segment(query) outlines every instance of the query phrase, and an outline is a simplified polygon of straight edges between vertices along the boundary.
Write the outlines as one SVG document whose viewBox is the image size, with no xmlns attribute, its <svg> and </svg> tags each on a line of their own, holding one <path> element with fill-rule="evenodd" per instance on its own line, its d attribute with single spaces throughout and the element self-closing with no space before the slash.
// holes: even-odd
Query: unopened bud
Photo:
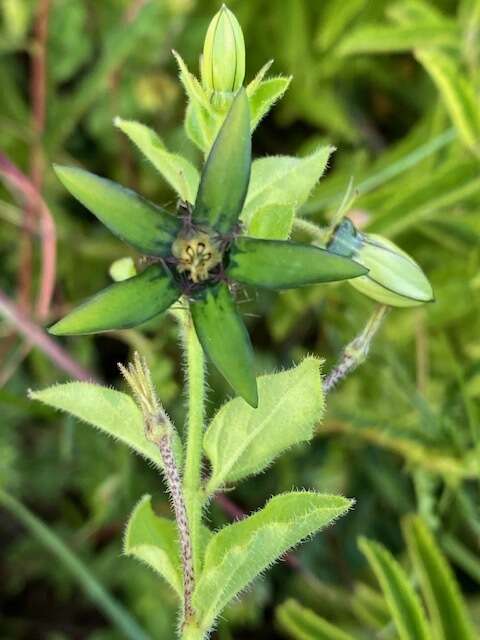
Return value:
<svg viewBox="0 0 480 640">
<path fill-rule="evenodd" d="M 417 306 L 433 300 L 433 292 L 430 282 L 420 267 L 410 256 L 389 240 L 379 235 L 363 233 L 357 230 L 350 219 L 344 218 L 337 226 L 327 247 L 329 251 L 352 259 L 369 269 L 369 273 L 364 276 L 350 280 L 350 284 L 363 294 L 385 305 L 401 307 Z"/>
<path fill-rule="evenodd" d="M 137 275 L 135 264 L 131 257 L 126 257 L 115 260 L 110 266 L 109 273 L 111 278 L 116 282 L 120 282 L 130 278 Z"/>
<path fill-rule="evenodd" d="M 211 21 L 205 39 L 203 53 L 200 63 L 202 82 L 205 89 L 217 92 L 236 92 L 243 84 L 245 73 L 245 47 L 242 29 L 234 14 L 223 4 L 221 8 Z"/>
</svg>

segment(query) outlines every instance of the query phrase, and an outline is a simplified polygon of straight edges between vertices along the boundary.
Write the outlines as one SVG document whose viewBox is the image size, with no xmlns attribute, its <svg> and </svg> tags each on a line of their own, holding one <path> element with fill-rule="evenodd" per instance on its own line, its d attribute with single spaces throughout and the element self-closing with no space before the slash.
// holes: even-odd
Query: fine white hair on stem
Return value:
<svg viewBox="0 0 480 640">
<path fill-rule="evenodd" d="M 184 592 L 183 605 L 184 623 L 193 617 L 192 597 L 194 588 L 194 577 L 192 545 L 188 520 L 180 473 L 172 446 L 172 438 L 174 427 L 157 395 L 146 360 L 135 351 L 133 361 L 126 367 L 119 363 L 119 368 L 131 390 L 143 414 L 145 429 L 145 437 L 158 447 L 164 466 L 163 472 L 174 512 L 178 531 L 183 569 L 183 588 Z"/>
</svg>

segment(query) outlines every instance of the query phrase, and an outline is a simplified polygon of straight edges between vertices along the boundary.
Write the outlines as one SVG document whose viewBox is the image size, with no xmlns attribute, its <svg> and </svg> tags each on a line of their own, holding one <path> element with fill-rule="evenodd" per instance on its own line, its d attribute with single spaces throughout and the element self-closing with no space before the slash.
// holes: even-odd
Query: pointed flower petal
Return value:
<svg viewBox="0 0 480 640">
<path fill-rule="evenodd" d="M 248 100 L 243 87 L 237 94 L 213 145 L 203 171 L 193 213 L 194 222 L 210 226 L 220 233 L 227 233 L 236 223 L 244 203 L 250 178 L 251 152 L 250 118 Z"/>
<path fill-rule="evenodd" d="M 157 256 L 165 256 L 169 253 L 171 245 L 181 227 L 181 221 L 163 209 L 143 198 L 135 192 L 125 188 L 114 182 L 97 176 L 79 168 L 60 166 L 56 165 L 55 170 L 60 180 L 73 196 L 87 208 L 117 236 L 145 254 Z"/>
<path fill-rule="evenodd" d="M 121 282 L 115 283 L 96 294 L 50 328 L 49 332 L 55 335 L 73 335 L 94 333 L 117 329 L 129 328 L 139 325 L 164 311 L 176 301 L 180 295 L 180 291 L 169 272 L 160 264 L 154 264 L 149 267 L 141 274 Z"/>
<path fill-rule="evenodd" d="M 298 287 L 304 285 L 348 279 L 363 275 L 368 272 L 366 268 L 347 258 L 331 254 L 327 251 L 314 246 L 287 241 L 269 240 L 241 237 L 236 239 L 232 246 L 228 271 L 229 277 L 242 283 L 260 287 L 275 289 L 285 289 Z"/>
<path fill-rule="evenodd" d="M 258 403 L 257 386 L 254 371 L 253 353 L 249 336 L 245 326 L 238 312 L 234 301 L 226 284 L 221 284 L 214 288 L 207 288 L 202 297 L 191 304 L 191 312 L 196 332 L 204 350 L 215 366 L 233 388 L 236 393 L 242 397 L 253 407 L 257 407 Z"/>
</svg>

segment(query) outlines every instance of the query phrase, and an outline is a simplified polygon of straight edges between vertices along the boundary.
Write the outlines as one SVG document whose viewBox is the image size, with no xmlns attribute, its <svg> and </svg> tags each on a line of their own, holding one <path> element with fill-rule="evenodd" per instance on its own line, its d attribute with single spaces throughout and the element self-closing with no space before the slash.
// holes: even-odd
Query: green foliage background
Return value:
<svg viewBox="0 0 480 640">
<path fill-rule="evenodd" d="M 273 73 L 295 76 L 286 95 L 253 136 L 255 156 L 282 153 L 305 155 L 321 142 L 337 146 L 330 168 L 302 213 L 315 221 L 328 222 L 352 175 L 360 192 L 351 215 L 367 229 L 391 237 L 418 260 L 433 283 L 437 302 L 424 308 L 391 311 L 366 363 L 329 398 L 325 418 L 312 445 L 295 448 L 264 473 L 228 495 L 246 511 L 255 510 L 274 494 L 301 485 L 357 498 L 356 509 L 300 551 L 294 566 L 282 563 L 228 610 L 216 638 L 342 638 L 320 630 L 294 631 L 280 605 L 291 597 L 357 638 L 396 637 L 389 610 L 357 542 L 359 535 L 382 542 L 411 575 L 401 525 L 407 513 L 417 512 L 449 559 L 474 622 L 480 629 L 480 494 L 480 345 L 479 340 L 480 282 L 480 111 L 479 107 L 480 3 L 476 0 L 396 0 L 327 0 L 323 2 L 250 0 L 229 3 L 244 28 L 247 51 L 247 80 L 269 59 L 274 58 Z M 29 83 L 36 1 L 3 0 L 0 6 L 0 150 L 27 175 L 33 146 L 38 144 L 46 158 L 43 195 L 54 216 L 59 236 L 56 292 L 50 320 L 58 318 L 70 305 L 109 283 L 108 267 L 126 248 L 70 198 L 53 175 L 50 162 L 79 163 L 94 172 L 122 182 L 162 204 L 174 205 L 173 193 L 112 125 L 114 115 L 140 120 L 156 129 L 168 146 L 198 163 L 201 159 L 182 131 L 185 100 L 170 49 L 177 49 L 195 71 L 206 28 L 219 3 L 203 0 L 151 0 L 142 4 L 125 0 L 51 0 L 47 46 L 46 125 L 39 144 L 32 128 Z M 2 489 L 28 506 L 88 569 L 92 581 L 98 580 L 153 638 L 172 638 L 176 604 L 165 586 L 148 569 L 120 555 L 123 525 L 132 507 L 143 493 L 153 494 L 156 512 L 169 514 L 169 506 L 156 473 L 122 447 L 81 424 L 27 401 L 26 389 L 44 387 L 67 378 L 37 348 L 28 352 L 14 325 L 0 324 L 0 481 Z M 53 560 L 43 541 L 23 527 L 12 505 L 1 513 L 2 571 L 0 637 L 13 639 L 64 638 L 114 639 L 123 637 L 81 588 L 66 564 Z M 363 327 L 374 305 L 347 285 L 312 287 L 276 295 L 264 294 L 244 305 L 261 372 L 286 367 L 312 352 L 326 358 L 325 369 L 333 365 L 343 346 Z M 71 355 L 110 385 L 121 387 L 115 362 L 126 360 L 132 348 L 139 348 L 150 361 L 162 400 L 180 425 L 184 414 L 181 361 L 173 321 L 163 317 L 145 330 L 63 340 Z M 20 263 L 21 199 L 0 186 L 0 289 L 15 299 Z M 221 378 L 211 374 L 211 411 L 226 395 Z M 36 238 L 33 290 L 37 290 L 40 260 Z M 228 517 L 215 505 L 211 525 L 224 523 Z"/>
</svg>

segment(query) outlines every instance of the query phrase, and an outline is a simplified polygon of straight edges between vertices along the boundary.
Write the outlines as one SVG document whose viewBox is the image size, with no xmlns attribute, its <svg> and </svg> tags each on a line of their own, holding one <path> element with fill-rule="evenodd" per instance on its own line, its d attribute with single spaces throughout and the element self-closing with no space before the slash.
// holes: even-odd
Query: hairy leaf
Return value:
<svg viewBox="0 0 480 640">
<path fill-rule="evenodd" d="M 259 208 L 251 217 L 248 229 L 248 235 L 255 238 L 259 238 L 283 240 L 287 239 L 290 235 L 293 223 L 295 211 L 293 205 L 283 205 L 272 204 Z"/>
<path fill-rule="evenodd" d="M 201 85 L 198 80 L 188 69 L 181 56 L 176 51 L 172 51 L 178 65 L 180 74 L 180 79 L 184 87 L 190 101 L 197 103 L 207 110 L 208 112 L 211 111 L 211 106 L 207 97 Z"/>
<path fill-rule="evenodd" d="M 163 468 L 163 464 L 157 447 L 145 438 L 144 433 L 143 417 L 139 409 L 130 396 L 121 392 L 94 384 L 83 382 L 71 382 L 64 384 L 57 385 L 38 391 L 30 391 L 30 397 L 54 408 L 68 413 L 126 444 L 137 453 L 159 468 Z M 177 445 L 177 455 L 181 450 Z"/>
<path fill-rule="evenodd" d="M 271 499 L 263 509 L 241 521 L 226 526 L 213 536 L 206 548 L 203 570 L 193 595 L 193 604 L 199 613 L 202 628 L 208 629 L 231 599 L 247 587 L 252 580 L 266 569 L 289 549 L 344 514 L 352 505 L 351 501 L 339 496 L 331 496 L 307 492 L 293 492 L 288 494 L 281 494 Z"/>
<path fill-rule="evenodd" d="M 400 640 L 428 640 L 432 637 L 424 613 L 421 603 L 402 567 L 381 544 L 361 538 L 359 542 L 360 549 L 367 558 L 381 586 L 390 609 L 399 635 Z"/>
<path fill-rule="evenodd" d="M 175 522 L 166 518 L 157 516 L 153 511 L 151 503 L 151 496 L 145 495 L 140 500 L 135 507 L 130 516 L 124 538 L 124 554 L 133 556 L 149 566 L 163 577 L 182 600 L 183 598 L 183 581 L 177 529 Z"/>
<path fill-rule="evenodd" d="M 113 121 L 117 127 L 124 132 L 148 159 L 183 200 L 191 203 L 195 201 L 199 180 L 199 174 L 196 168 L 186 159 L 179 155 L 169 152 L 158 135 L 153 130 L 139 122 L 124 120 L 118 117 Z"/>
<path fill-rule="evenodd" d="M 288 87 L 293 77 L 276 77 L 261 82 L 249 98 L 251 117 L 251 130 L 253 131 L 278 100 L 282 98 Z"/>
<path fill-rule="evenodd" d="M 308 357 L 297 367 L 278 373 L 258 377 L 258 388 L 259 398 L 258 409 L 254 410 L 239 399 L 231 400 L 220 409 L 207 429 L 204 439 L 204 448 L 212 466 L 212 474 L 206 490 L 213 492 L 226 483 L 236 481 L 262 470 L 284 451 L 295 444 L 312 439 L 315 426 L 321 421 L 324 404 L 320 371 L 320 361 L 313 357 Z"/>
<path fill-rule="evenodd" d="M 306 201 L 311 191 L 324 172 L 333 147 L 320 147 L 316 152 L 304 158 L 298 158 L 287 156 L 275 156 L 262 158 L 253 162 L 250 184 L 242 216 L 243 221 L 248 225 L 252 217 L 257 210 L 271 204 L 279 204 L 292 205 L 297 209 Z"/>
</svg>

